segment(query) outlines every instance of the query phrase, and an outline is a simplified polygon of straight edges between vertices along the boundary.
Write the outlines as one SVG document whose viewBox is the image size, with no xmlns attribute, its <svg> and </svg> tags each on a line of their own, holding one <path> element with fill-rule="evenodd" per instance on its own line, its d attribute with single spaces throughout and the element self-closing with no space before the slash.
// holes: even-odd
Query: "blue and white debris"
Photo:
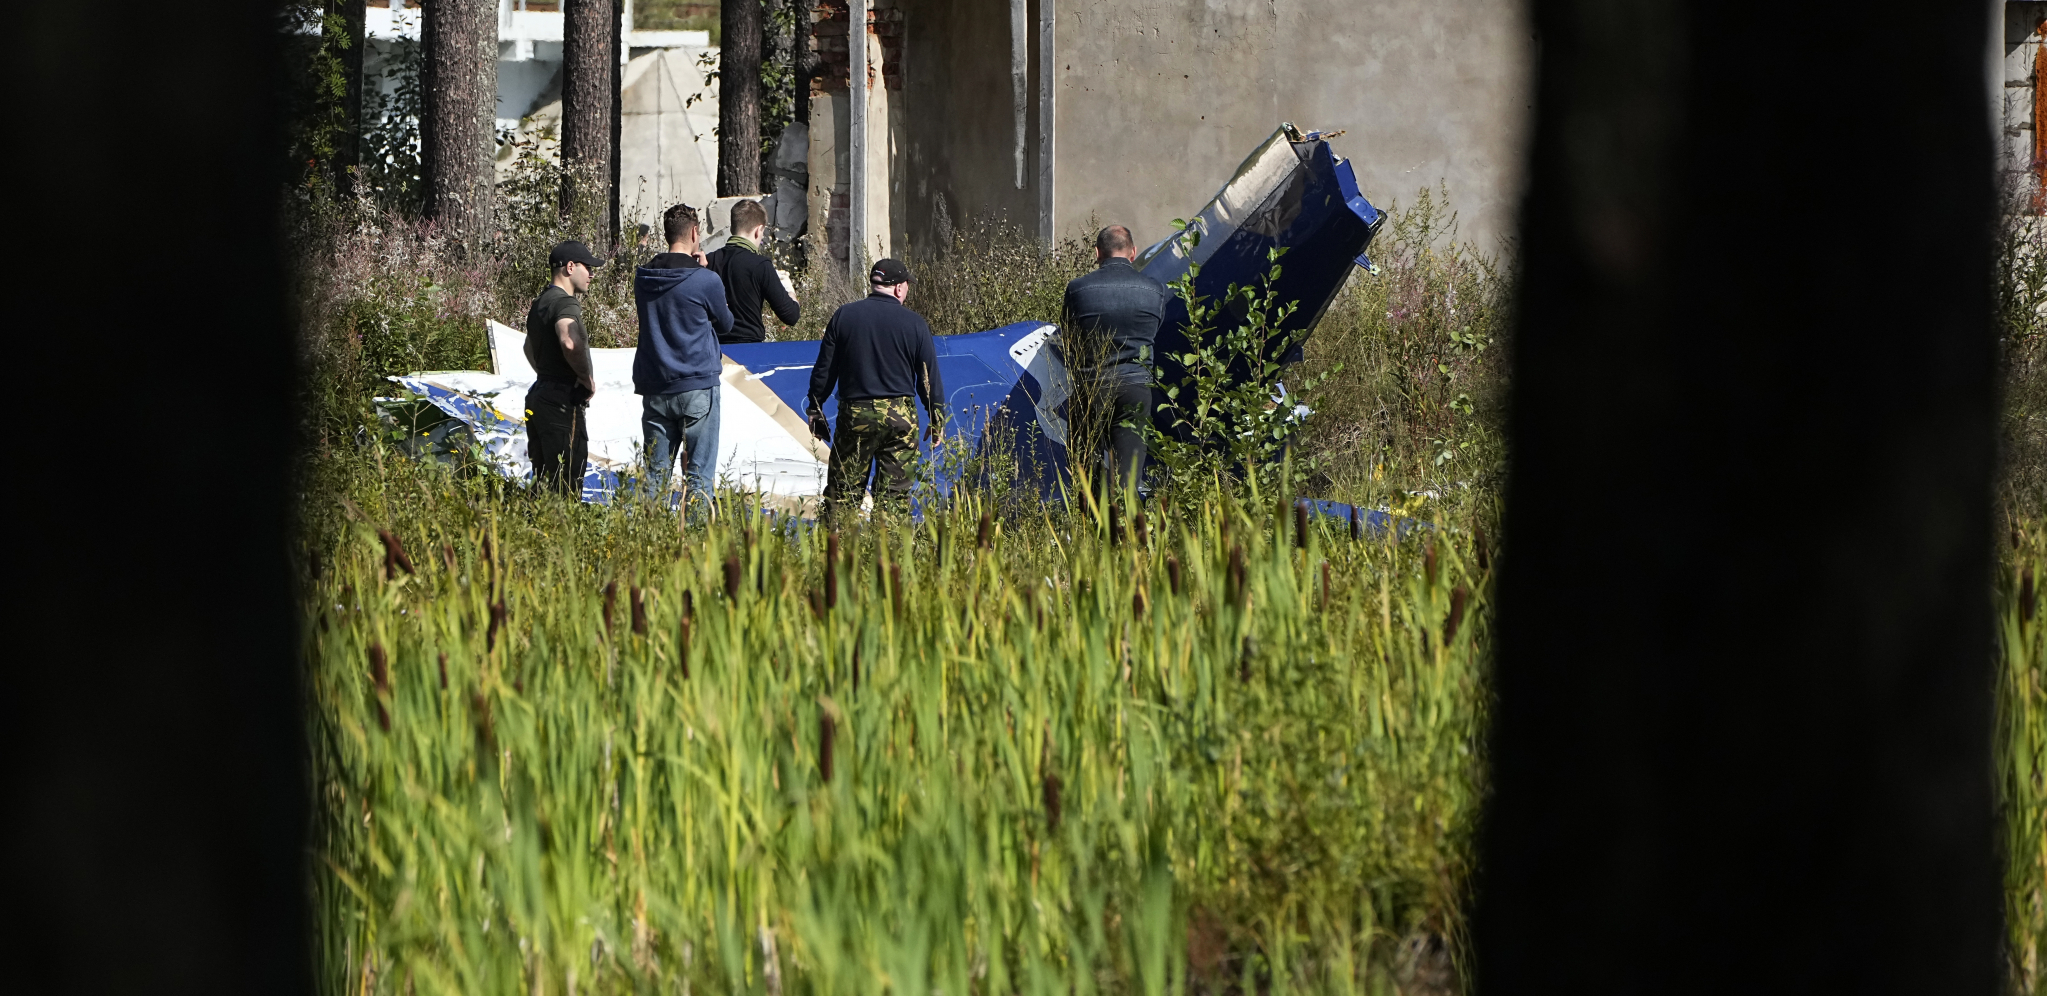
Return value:
<svg viewBox="0 0 2047 996">
<path fill-rule="evenodd" d="M 1188 223 L 1188 229 L 1146 249 L 1137 260 L 1140 269 L 1168 285 L 1196 264 L 1195 293 L 1208 298 L 1264 278 L 1270 248 L 1287 249 L 1275 290 L 1281 300 L 1301 302 L 1283 328 L 1312 330 L 1355 266 L 1370 266 L 1364 254 L 1385 217 L 1360 193 L 1350 163 L 1334 154 L 1325 136 L 1286 124 L 1253 152 L 1213 199 Z M 945 429 L 946 445 L 976 455 L 995 445 L 1013 448 L 1018 468 L 1037 477 L 1048 494 L 1056 490 L 1067 466 L 1065 416 L 1070 386 L 1055 325 L 1022 321 L 988 331 L 937 337 L 938 364 L 954 416 Z M 810 435 L 801 411 L 819 346 L 814 340 L 727 345 L 721 389 L 720 482 L 794 506 L 823 493 L 829 449 Z M 522 355 L 523 332 L 492 321 L 489 327 L 493 371 L 419 372 L 391 379 L 468 427 L 490 462 L 509 478 L 531 479 L 522 405 L 535 374 Z M 588 408 L 590 444 L 584 499 L 602 502 L 635 467 L 641 450 L 640 403 L 631 386 L 632 349 L 592 349 L 597 391 Z M 1159 334 L 1160 356 L 1186 351 L 1184 305 L 1175 300 Z M 935 466 L 937 489 L 948 492 L 964 468 L 956 460 Z M 1162 377 L 1177 372 L 1162 361 Z M 835 417 L 836 400 L 825 411 Z"/>
</svg>

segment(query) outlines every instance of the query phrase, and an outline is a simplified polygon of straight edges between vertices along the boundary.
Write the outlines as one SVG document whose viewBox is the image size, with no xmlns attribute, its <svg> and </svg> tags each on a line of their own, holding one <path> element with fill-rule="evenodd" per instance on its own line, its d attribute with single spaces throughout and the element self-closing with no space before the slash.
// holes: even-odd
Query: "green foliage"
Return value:
<svg viewBox="0 0 2047 996">
<path fill-rule="evenodd" d="M 1997 627 L 2002 661 L 1997 690 L 1997 781 L 2004 839 L 2008 975 L 2014 994 L 2035 994 L 2047 989 L 2047 535 L 2036 518 L 2026 527 L 2011 530 L 2012 553 L 2000 568 L 1997 580 Z"/>
<path fill-rule="evenodd" d="M 1308 331 L 1282 328 L 1300 303 L 1279 301 L 1271 287 L 1281 274 L 1284 249 L 1268 249 L 1269 268 L 1258 287 L 1231 284 L 1217 301 L 1200 298 L 1193 288 L 1201 267 L 1192 264 L 1170 287 L 1186 306 L 1189 352 L 1172 357 L 1184 370 L 1183 381 L 1162 385 L 1166 400 L 1154 422 L 1143 426 L 1153 455 L 1175 482 L 1242 481 L 1256 494 L 1288 494 L 1293 486 L 1293 463 L 1283 457 L 1302 424 L 1280 384 L 1286 368 L 1277 360 L 1308 336 Z M 1297 391 L 1312 392 L 1327 375 L 1296 384 Z M 1188 237 L 1198 244 L 1198 231 Z"/>
<path fill-rule="evenodd" d="M 1483 665 L 1490 642 L 1490 573 L 1447 531 L 1431 548 L 1349 537 L 1218 493 L 1180 517 L 1110 523 L 1099 509 L 983 523 L 970 496 L 907 528 L 864 527 L 828 536 L 763 518 L 737 498 L 708 529 L 678 532 L 672 512 L 528 500 L 492 477 L 463 478 L 371 450 L 326 462 L 309 513 L 307 639 L 320 822 L 314 862 L 327 992 L 985 992 L 989 993 L 1390 992 L 1398 938 L 1414 930 L 1457 934 L 1473 822 L 1482 794 Z"/>
</svg>

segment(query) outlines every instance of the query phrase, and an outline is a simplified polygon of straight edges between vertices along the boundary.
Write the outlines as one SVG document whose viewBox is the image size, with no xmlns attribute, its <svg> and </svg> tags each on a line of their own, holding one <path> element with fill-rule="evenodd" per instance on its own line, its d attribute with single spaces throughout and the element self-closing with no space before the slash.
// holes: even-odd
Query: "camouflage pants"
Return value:
<svg viewBox="0 0 2047 996">
<path fill-rule="evenodd" d="M 875 511 L 907 514 L 911 478 L 908 463 L 917 453 L 918 418 L 914 401 L 908 397 L 841 402 L 830 456 L 824 513 L 828 522 L 842 513 L 856 515 L 871 474 L 875 477 Z"/>
</svg>

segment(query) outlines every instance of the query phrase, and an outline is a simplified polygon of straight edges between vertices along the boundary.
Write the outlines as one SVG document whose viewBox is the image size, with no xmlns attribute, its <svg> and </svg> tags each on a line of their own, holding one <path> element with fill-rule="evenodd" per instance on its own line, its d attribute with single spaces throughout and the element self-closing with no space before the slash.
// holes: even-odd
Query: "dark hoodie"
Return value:
<svg viewBox="0 0 2047 996">
<path fill-rule="evenodd" d="M 665 395 L 708 388 L 717 385 L 723 358 L 717 336 L 731 331 L 733 320 L 720 278 L 685 254 L 663 253 L 635 271 L 635 294 L 639 323 L 639 336 L 633 370 L 635 392 L 642 395 Z"/>
</svg>

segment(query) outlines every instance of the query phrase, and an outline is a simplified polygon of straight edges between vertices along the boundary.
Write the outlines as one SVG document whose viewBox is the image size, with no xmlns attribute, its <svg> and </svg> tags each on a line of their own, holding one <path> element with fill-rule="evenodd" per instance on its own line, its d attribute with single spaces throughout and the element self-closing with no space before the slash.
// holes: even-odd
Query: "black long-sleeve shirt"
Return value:
<svg viewBox="0 0 2047 996">
<path fill-rule="evenodd" d="M 765 327 L 762 315 L 764 302 L 785 325 L 793 325 L 800 320 L 800 306 L 789 294 L 775 270 L 772 259 L 729 241 L 725 246 L 707 255 L 708 267 L 720 276 L 724 283 L 727 302 L 733 316 L 733 329 L 719 336 L 720 343 L 750 343 L 765 341 Z"/>
<path fill-rule="evenodd" d="M 809 407 L 818 409 L 837 387 L 841 402 L 911 396 L 918 397 L 935 420 L 944 416 L 945 394 L 937 366 L 933 335 L 924 319 L 887 294 L 876 292 L 864 299 L 841 306 L 826 325 L 808 395 Z"/>
</svg>

